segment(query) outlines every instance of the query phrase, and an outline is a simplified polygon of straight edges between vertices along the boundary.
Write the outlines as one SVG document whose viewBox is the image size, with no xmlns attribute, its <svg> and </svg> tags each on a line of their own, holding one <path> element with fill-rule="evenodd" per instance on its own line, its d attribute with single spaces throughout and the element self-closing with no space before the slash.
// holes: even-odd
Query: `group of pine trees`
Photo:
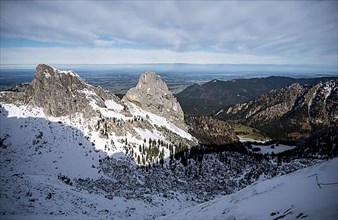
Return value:
<svg viewBox="0 0 338 220">
<path fill-rule="evenodd" d="M 165 158 L 165 149 L 169 150 L 168 164 L 171 169 L 175 169 L 176 163 L 179 162 L 185 166 L 189 165 L 190 161 L 193 160 L 198 164 L 202 164 L 204 155 L 209 153 L 216 152 L 220 161 L 224 163 L 229 163 L 228 159 L 221 153 L 225 149 L 220 149 L 216 150 L 208 147 L 209 146 L 198 146 L 191 148 L 189 148 L 181 143 L 179 143 L 176 145 L 164 141 L 159 139 L 155 140 L 156 139 L 147 138 L 149 139 L 144 138 L 143 143 L 144 144 L 136 145 L 128 142 L 127 138 L 120 141 L 124 144 L 125 151 L 127 155 L 135 159 L 140 167 L 144 167 L 149 170 L 153 166 L 159 165 L 163 167 Z M 108 131 L 109 127 L 107 120 L 101 117 L 98 121 L 96 126 L 96 130 L 99 131 L 102 136 L 109 139 Z M 262 160 L 267 159 L 263 155 L 246 152 L 243 152 L 251 155 L 257 162 L 262 162 Z M 132 123 L 136 121 L 143 121 L 143 118 L 139 116 L 135 116 L 127 122 Z M 112 118 L 112 122 L 116 125 L 122 122 L 120 119 Z M 282 157 L 277 156 L 278 165 L 280 165 L 283 161 Z M 109 150 L 112 148 L 106 145 L 104 150 Z M 113 139 L 112 142 L 112 147 L 114 144 Z M 275 154 L 271 156 L 274 158 Z"/>
<path fill-rule="evenodd" d="M 170 158 L 174 158 L 174 155 L 178 155 L 180 151 L 182 151 L 187 148 L 183 146 L 181 143 L 176 146 L 173 144 L 164 141 L 159 139 L 155 140 L 155 139 L 148 138 L 148 139 L 144 138 L 143 143 L 138 146 L 138 148 L 139 154 L 138 154 L 132 149 L 136 147 L 135 145 L 131 146 L 127 144 L 127 141 L 125 141 L 125 145 L 126 153 L 130 156 L 135 157 L 133 158 L 137 159 L 137 163 L 144 166 L 148 164 L 159 164 L 163 167 L 165 156 L 165 149 L 170 152 L 169 153 Z"/>
</svg>

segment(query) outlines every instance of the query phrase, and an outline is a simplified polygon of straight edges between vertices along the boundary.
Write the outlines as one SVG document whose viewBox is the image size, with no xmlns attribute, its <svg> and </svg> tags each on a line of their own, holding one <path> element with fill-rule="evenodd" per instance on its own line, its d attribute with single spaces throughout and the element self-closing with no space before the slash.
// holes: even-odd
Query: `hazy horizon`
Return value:
<svg viewBox="0 0 338 220">
<path fill-rule="evenodd" d="M 225 73 L 230 72 L 260 72 L 265 73 L 269 72 L 274 73 L 321 73 L 334 74 L 338 73 L 336 66 L 332 65 L 317 65 L 281 64 L 201 64 L 179 63 L 149 63 L 145 64 L 48 64 L 54 67 L 60 69 L 70 69 L 74 70 L 78 69 L 83 70 L 104 70 L 125 69 L 126 71 L 130 71 L 134 69 L 138 70 L 143 69 L 150 69 L 144 71 L 155 71 L 157 70 L 171 72 L 173 71 L 178 72 L 194 72 L 199 73 L 205 71 L 210 72 L 221 72 Z M 38 64 L 33 64 L 29 65 L 25 64 L 1 64 L 0 66 L 1 70 L 12 69 L 34 69 Z"/>
<path fill-rule="evenodd" d="M 329 77 L 337 77 L 337 71 L 332 67 L 317 65 L 254 65 L 214 64 L 205 65 L 187 64 L 150 64 L 122 65 L 118 64 L 112 65 L 92 65 L 88 64 L 80 65 L 71 65 L 57 64 L 52 66 L 61 70 L 73 70 L 87 81 L 87 82 L 96 86 L 100 86 L 116 94 L 124 94 L 127 90 L 136 85 L 140 75 L 145 72 L 150 71 L 156 72 L 167 83 L 169 88 L 172 92 L 177 93 L 181 91 L 185 88 L 195 83 L 200 84 L 213 80 L 225 80 L 223 81 L 238 79 L 261 78 L 273 76 L 300 78 Z M 8 89 L 20 83 L 29 83 L 33 78 L 35 71 L 35 65 L 9 65 L 4 68 L 4 65 L 1 65 L 0 72 L 0 90 Z"/>
</svg>

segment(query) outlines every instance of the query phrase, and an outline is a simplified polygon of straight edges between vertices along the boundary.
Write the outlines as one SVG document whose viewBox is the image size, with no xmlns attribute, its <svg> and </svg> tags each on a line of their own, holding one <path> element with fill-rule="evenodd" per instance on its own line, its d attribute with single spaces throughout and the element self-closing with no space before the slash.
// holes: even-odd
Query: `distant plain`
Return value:
<svg viewBox="0 0 338 220">
<path fill-rule="evenodd" d="M 244 78 L 264 77 L 273 76 L 286 76 L 296 78 L 304 78 L 330 76 L 337 76 L 337 72 L 332 67 L 291 65 L 213 65 L 174 64 L 151 64 L 129 65 L 77 65 L 52 65 L 59 69 L 73 70 L 82 77 L 90 84 L 101 87 L 115 94 L 124 94 L 132 87 L 136 85 L 140 75 L 144 72 L 149 71 L 153 71 L 160 75 L 167 84 L 169 88 L 173 93 L 177 93 L 181 91 L 185 88 L 195 83 L 200 84 L 216 79 L 219 80 L 228 80 Z M 20 83 L 29 83 L 32 79 L 36 68 L 32 65 L 28 66 L 18 65 L 2 65 L 0 69 L 0 91 L 8 89 Z"/>
</svg>

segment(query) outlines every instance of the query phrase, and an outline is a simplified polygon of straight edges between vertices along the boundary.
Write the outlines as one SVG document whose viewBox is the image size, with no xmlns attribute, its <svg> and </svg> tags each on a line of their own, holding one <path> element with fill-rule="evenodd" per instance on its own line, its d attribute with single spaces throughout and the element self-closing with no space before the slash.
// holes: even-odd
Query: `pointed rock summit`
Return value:
<svg viewBox="0 0 338 220">
<path fill-rule="evenodd" d="M 104 107 L 104 99 L 119 99 L 113 95 L 106 92 L 100 88 L 91 86 L 85 82 L 82 78 L 73 71 L 66 71 L 58 70 L 53 67 L 46 64 L 40 64 L 36 67 L 36 71 L 33 80 L 26 90 L 25 93 L 25 103 L 40 107 L 44 109 L 45 114 L 57 117 L 79 113 L 83 113 L 89 117 L 94 114 L 94 111 L 90 104 L 88 97 L 95 100 L 98 105 Z"/>
<path fill-rule="evenodd" d="M 174 124 L 187 132 L 187 127 L 184 121 L 184 114 L 182 109 L 180 105 L 177 101 L 173 94 L 169 90 L 165 82 L 154 72 L 145 72 L 140 78 L 136 87 L 130 89 L 126 94 L 124 98 L 126 100 L 136 104 L 145 110 L 163 117 L 167 119 Z"/>
</svg>

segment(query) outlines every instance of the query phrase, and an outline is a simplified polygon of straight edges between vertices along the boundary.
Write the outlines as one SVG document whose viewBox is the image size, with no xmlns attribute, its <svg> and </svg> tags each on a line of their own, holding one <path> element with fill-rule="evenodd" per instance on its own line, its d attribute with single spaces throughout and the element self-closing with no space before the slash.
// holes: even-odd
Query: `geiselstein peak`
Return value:
<svg viewBox="0 0 338 220">
<path fill-rule="evenodd" d="M 168 88 L 164 81 L 154 72 L 144 72 L 141 76 L 136 87 L 130 89 L 125 95 L 124 99 L 136 104 L 147 111 L 161 116 L 167 119 L 174 124 L 187 132 L 187 127 L 184 122 L 184 114 L 182 109 L 180 105 L 172 93 Z"/>
</svg>

